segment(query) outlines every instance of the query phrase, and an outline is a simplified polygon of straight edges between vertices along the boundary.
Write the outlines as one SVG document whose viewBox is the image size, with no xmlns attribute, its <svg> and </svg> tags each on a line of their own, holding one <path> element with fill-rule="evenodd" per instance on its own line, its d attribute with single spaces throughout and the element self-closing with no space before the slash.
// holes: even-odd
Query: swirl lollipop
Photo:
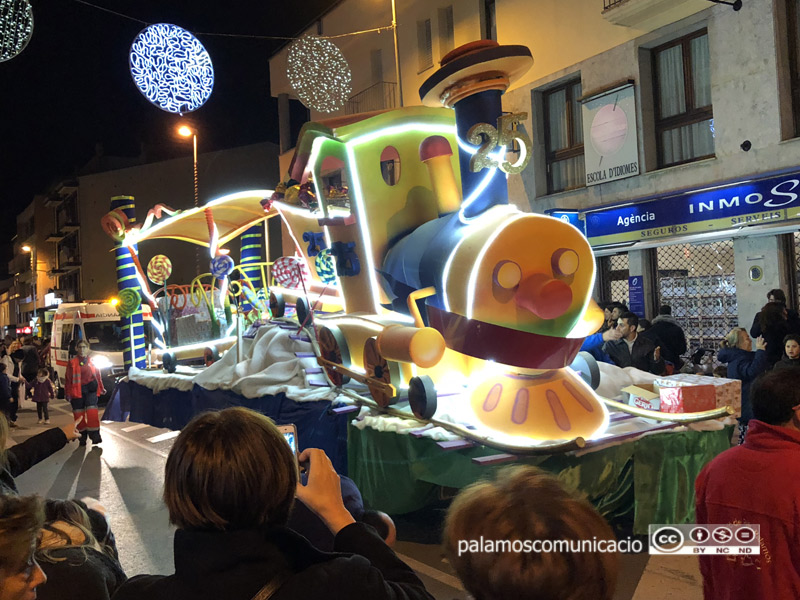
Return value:
<svg viewBox="0 0 800 600">
<path fill-rule="evenodd" d="M 212 274 L 215 278 L 222 279 L 229 275 L 233 270 L 235 266 L 233 259 L 226 255 L 218 255 L 211 260 L 210 269 Z"/>
<path fill-rule="evenodd" d="M 325 248 L 315 257 L 315 266 L 317 274 L 322 282 L 327 285 L 330 284 L 335 283 L 336 279 L 335 269 L 331 253 L 329 248 Z"/>
<path fill-rule="evenodd" d="M 147 271 L 147 276 L 155 285 L 164 285 L 172 273 L 172 264 L 170 259 L 164 255 L 160 254 L 152 257 L 148 264 Z"/>
<path fill-rule="evenodd" d="M 116 307 L 119 314 L 124 318 L 129 317 L 136 313 L 141 304 L 141 296 L 138 290 L 134 288 L 127 288 L 120 291 L 118 295 L 119 299 L 119 302 Z"/>
</svg>

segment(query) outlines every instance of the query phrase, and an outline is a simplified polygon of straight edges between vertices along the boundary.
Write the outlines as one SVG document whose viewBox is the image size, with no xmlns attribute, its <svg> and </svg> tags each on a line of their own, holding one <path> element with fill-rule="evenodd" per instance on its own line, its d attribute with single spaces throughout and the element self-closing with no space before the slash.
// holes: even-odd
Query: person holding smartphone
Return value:
<svg viewBox="0 0 800 600">
<path fill-rule="evenodd" d="M 301 484 L 295 459 L 281 432 L 265 415 L 240 407 L 198 415 L 181 432 L 171 450 L 165 466 L 164 497 L 171 523 L 177 527 L 173 546 L 175 573 L 171 575 L 141 575 L 131 578 L 115 593 L 114 600 L 231 600 L 272 599 L 332 600 L 358 598 L 374 600 L 412 600 L 433 599 L 411 568 L 401 561 L 370 527 L 356 521 L 344 505 L 340 490 L 340 479 L 323 450 L 307 448 L 296 458 L 307 465 L 307 484 Z M 323 552 L 286 526 L 296 497 L 315 513 L 334 535 L 334 553 Z"/>
</svg>

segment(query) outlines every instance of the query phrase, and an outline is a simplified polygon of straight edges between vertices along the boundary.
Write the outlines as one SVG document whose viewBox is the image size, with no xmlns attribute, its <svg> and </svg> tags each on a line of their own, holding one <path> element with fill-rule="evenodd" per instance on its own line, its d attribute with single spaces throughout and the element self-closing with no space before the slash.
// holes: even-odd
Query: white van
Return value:
<svg viewBox="0 0 800 600">
<path fill-rule="evenodd" d="M 64 303 L 59 306 L 54 316 L 51 341 L 51 364 L 55 371 L 58 387 L 63 389 L 65 382 L 65 374 L 68 361 L 74 354 L 77 341 L 86 340 L 90 346 L 94 364 L 101 372 L 107 392 L 111 394 L 115 378 L 125 373 L 123 351 L 127 346 L 127 342 L 123 342 L 122 320 L 114 304 L 108 303 Z M 142 307 L 145 326 L 146 343 L 152 336 L 150 307 L 144 303 Z"/>
</svg>

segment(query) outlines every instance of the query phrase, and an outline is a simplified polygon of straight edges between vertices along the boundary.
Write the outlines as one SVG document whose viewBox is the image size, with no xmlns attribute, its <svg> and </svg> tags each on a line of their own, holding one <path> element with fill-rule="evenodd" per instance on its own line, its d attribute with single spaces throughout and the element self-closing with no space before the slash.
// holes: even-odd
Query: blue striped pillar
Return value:
<svg viewBox="0 0 800 600">
<path fill-rule="evenodd" d="M 261 267 L 246 268 L 249 263 L 257 263 L 262 262 L 262 248 L 264 236 L 264 222 L 246 230 L 241 236 L 241 248 L 240 259 L 241 271 L 249 277 L 255 288 L 253 293 L 257 293 L 262 286 L 261 277 Z M 243 298 L 242 307 L 243 311 L 248 311 L 252 309 L 252 305 Z"/>
<path fill-rule="evenodd" d="M 122 318 L 123 341 L 125 345 L 124 356 L 124 362 L 126 369 L 132 365 L 142 369 L 146 368 L 146 345 L 141 306 L 131 317 Z M 144 299 L 144 296 L 136 272 L 135 266 L 127 247 L 117 243 L 115 250 L 117 281 L 119 291 L 131 288 L 136 289 Z M 119 210 L 124 213 L 130 226 L 136 223 L 134 198 L 129 196 L 117 196 L 111 198 L 110 210 Z M 133 245 L 132 250 L 138 254 L 138 247 Z M 131 344 L 131 335 L 134 340 Z"/>
</svg>

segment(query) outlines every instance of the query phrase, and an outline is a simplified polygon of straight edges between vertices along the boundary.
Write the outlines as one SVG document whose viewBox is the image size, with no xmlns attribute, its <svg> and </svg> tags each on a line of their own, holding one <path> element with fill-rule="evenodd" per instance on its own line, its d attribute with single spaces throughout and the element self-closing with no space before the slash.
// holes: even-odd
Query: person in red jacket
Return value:
<svg viewBox="0 0 800 600">
<path fill-rule="evenodd" d="M 744 443 L 721 454 L 705 467 L 696 480 L 696 517 L 699 524 L 760 524 L 760 556 L 703 556 L 699 558 L 703 580 L 705 600 L 751 600 L 757 598 L 776 600 L 795 600 L 800 598 L 800 368 L 769 372 L 753 382 L 750 392 L 753 415 Z"/>
<path fill-rule="evenodd" d="M 66 369 L 65 382 L 65 394 L 72 407 L 74 419 L 77 423 L 77 429 L 80 434 L 80 445 L 86 445 L 88 436 L 94 445 L 102 442 L 99 429 L 98 394 L 103 395 L 105 391 L 99 370 L 93 365 L 89 356 L 90 346 L 84 339 L 76 345 L 77 355 L 69 360 Z"/>
</svg>

